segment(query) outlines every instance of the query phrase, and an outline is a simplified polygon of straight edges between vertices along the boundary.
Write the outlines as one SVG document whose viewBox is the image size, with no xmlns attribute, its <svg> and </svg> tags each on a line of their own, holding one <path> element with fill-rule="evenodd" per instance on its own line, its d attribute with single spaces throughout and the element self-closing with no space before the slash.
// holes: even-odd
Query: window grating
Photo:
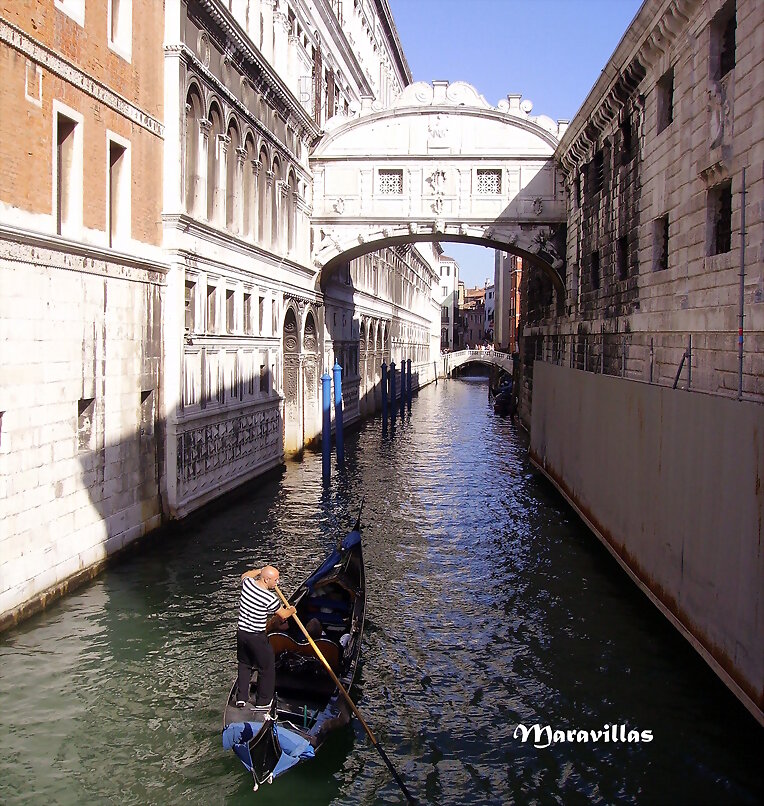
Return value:
<svg viewBox="0 0 764 806">
<path fill-rule="evenodd" d="M 379 170 L 379 181 L 380 193 L 383 195 L 403 195 L 403 172 L 401 168 L 394 170 Z"/>
<path fill-rule="evenodd" d="M 477 169 L 477 190 L 478 194 L 501 194 L 501 169 Z"/>
</svg>

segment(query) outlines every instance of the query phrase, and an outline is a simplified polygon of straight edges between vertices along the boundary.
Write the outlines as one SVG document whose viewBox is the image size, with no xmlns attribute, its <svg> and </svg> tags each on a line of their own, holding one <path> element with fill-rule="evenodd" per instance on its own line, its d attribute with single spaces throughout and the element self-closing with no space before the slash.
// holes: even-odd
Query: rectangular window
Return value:
<svg viewBox="0 0 764 806">
<path fill-rule="evenodd" d="M 379 170 L 379 188 L 382 195 L 403 195 L 403 169 L 396 169 L 394 170 Z"/>
<path fill-rule="evenodd" d="M 669 218 L 667 214 L 654 221 L 653 230 L 653 271 L 663 270 L 668 268 L 669 247 Z"/>
<path fill-rule="evenodd" d="M 216 332 L 216 296 L 217 287 L 209 285 L 207 287 L 207 329 L 206 327 L 207 332 L 212 333 Z"/>
<path fill-rule="evenodd" d="M 593 251 L 590 260 L 591 282 L 592 288 L 596 289 L 600 289 L 600 258 L 599 251 Z"/>
<path fill-rule="evenodd" d="M 260 372 L 259 389 L 261 393 L 268 393 L 268 370 L 266 364 L 260 364 Z"/>
<path fill-rule="evenodd" d="M 628 274 L 628 243 L 627 236 L 620 236 L 617 241 L 617 252 L 616 256 L 618 276 L 619 280 L 623 280 L 627 278 Z"/>
<path fill-rule="evenodd" d="M 477 169 L 477 190 L 478 194 L 493 195 L 501 194 L 501 169 Z"/>
<path fill-rule="evenodd" d="M 717 14 L 711 23 L 710 38 L 710 65 L 711 77 L 716 80 L 720 80 L 735 67 L 736 59 L 736 5 L 734 0 L 729 0 Z"/>
<path fill-rule="evenodd" d="M 108 0 L 108 47 L 129 62 L 131 58 L 132 34 L 132 0 Z"/>
<path fill-rule="evenodd" d="M 265 335 L 264 330 L 264 318 L 265 298 L 262 296 L 258 296 L 258 319 L 259 335 Z"/>
<path fill-rule="evenodd" d="M 602 190 L 604 182 L 604 153 L 602 148 L 595 152 L 592 162 L 589 167 L 589 181 L 592 194 L 596 194 Z"/>
<path fill-rule="evenodd" d="M 448 287 L 446 286 L 442 286 L 442 294 L 445 298 L 448 294 Z"/>
<path fill-rule="evenodd" d="M 154 396 L 152 390 L 146 390 L 141 392 L 140 415 L 140 436 L 143 438 L 149 438 L 154 436 Z"/>
<path fill-rule="evenodd" d="M 674 71 L 671 67 L 659 80 L 656 86 L 657 102 L 657 133 L 661 132 L 670 125 L 673 120 Z"/>
<path fill-rule="evenodd" d="M 77 439 L 78 451 L 86 451 L 91 450 L 94 431 L 94 398 L 82 398 L 78 402 Z"/>
<path fill-rule="evenodd" d="M 58 112 L 56 118 L 56 221 L 58 234 L 65 234 L 75 227 L 81 215 L 77 215 L 76 205 L 77 201 L 77 184 L 82 182 L 76 175 L 78 159 L 75 137 L 77 122 Z"/>
<path fill-rule="evenodd" d="M 126 147 L 110 139 L 108 143 L 109 172 L 108 199 L 108 222 L 107 227 L 109 239 L 109 245 L 113 246 L 120 241 L 124 242 L 129 235 L 130 229 L 130 203 L 129 188 L 130 182 L 127 167 L 127 151 Z"/>
<path fill-rule="evenodd" d="M 576 176 L 574 182 L 574 187 L 575 203 L 578 210 L 582 207 L 582 190 L 581 173 L 579 172 Z"/>
<path fill-rule="evenodd" d="M 196 291 L 196 282 L 187 280 L 185 283 L 185 296 L 184 301 L 185 313 L 184 326 L 187 333 L 194 332 L 195 325 Z"/>
<path fill-rule="evenodd" d="M 246 335 L 251 335 L 253 331 L 252 324 L 252 297 L 251 293 L 245 292 L 243 296 L 243 330 Z"/>
<path fill-rule="evenodd" d="M 727 182 L 709 190 L 707 204 L 708 208 L 709 254 L 722 254 L 731 251 L 732 207 L 732 197 L 731 182 Z"/>
<path fill-rule="evenodd" d="M 226 332 L 232 334 L 235 329 L 235 292 L 231 289 L 226 289 Z"/>
<path fill-rule="evenodd" d="M 630 115 L 626 115 L 620 124 L 621 142 L 621 164 L 626 165 L 632 160 L 633 156 L 632 123 Z"/>
<path fill-rule="evenodd" d="M 85 19 L 85 0 L 54 0 L 54 6 L 72 19 L 80 25 L 84 27 Z"/>
</svg>

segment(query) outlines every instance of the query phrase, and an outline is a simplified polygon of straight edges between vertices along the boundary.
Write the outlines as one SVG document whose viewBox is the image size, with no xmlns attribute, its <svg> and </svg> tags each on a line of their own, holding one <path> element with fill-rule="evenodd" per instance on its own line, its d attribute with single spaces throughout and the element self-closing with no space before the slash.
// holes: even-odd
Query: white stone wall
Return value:
<svg viewBox="0 0 764 806">
<path fill-rule="evenodd" d="M 9 240 L 5 231 L 0 235 L 0 331 L 3 370 L 0 374 L 0 589 L 0 623 L 14 620 L 41 595 L 94 568 L 117 549 L 162 523 L 161 497 L 164 426 L 161 375 L 161 316 L 163 301 L 164 268 L 159 265 L 115 261 L 113 255 L 62 249 L 54 239 Z"/>
</svg>

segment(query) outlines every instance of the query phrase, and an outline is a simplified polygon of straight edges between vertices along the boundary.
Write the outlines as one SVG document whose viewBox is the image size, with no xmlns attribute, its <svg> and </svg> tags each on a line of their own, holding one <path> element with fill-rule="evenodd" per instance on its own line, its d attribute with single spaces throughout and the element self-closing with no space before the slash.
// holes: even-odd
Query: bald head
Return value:
<svg viewBox="0 0 764 806">
<path fill-rule="evenodd" d="M 260 576 L 261 580 L 269 589 L 273 589 L 278 584 L 279 578 L 279 573 L 278 569 L 271 565 L 266 565 L 261 570 Z"/>
</svg>

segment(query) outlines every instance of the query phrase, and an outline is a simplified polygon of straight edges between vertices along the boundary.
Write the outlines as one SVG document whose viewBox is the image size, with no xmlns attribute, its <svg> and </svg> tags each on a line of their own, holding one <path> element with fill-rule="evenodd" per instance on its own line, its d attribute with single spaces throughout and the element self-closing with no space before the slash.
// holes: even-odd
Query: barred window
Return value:
<svg viewBox="0 0 764 806">
<path fill-rule="evenodd" d="M 501 194 L 501 169 L 477 169 L 477 192 L 480 194 Z"/>
<path fill-rule="evenodd" d="M 381 195 L 403 195 L 403 169 L 395 169 L 393 170 L 379 170 L 379 184 Z"/>
</svg>

